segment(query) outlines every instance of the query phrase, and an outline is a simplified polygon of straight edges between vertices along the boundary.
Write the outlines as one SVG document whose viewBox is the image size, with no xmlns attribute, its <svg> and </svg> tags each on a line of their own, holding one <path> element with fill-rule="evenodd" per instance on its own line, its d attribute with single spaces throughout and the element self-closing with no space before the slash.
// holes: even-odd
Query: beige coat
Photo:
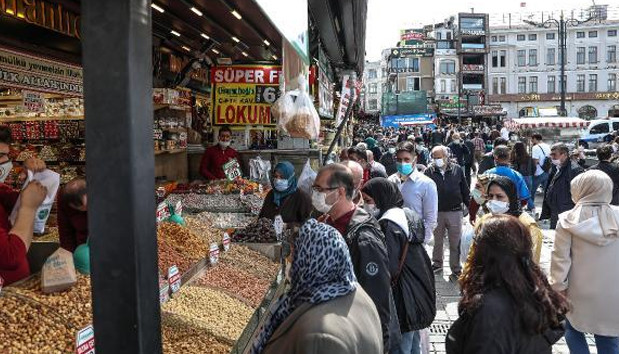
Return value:
<svg viewBox="0 0 619 354">
<path fill-rule="evenodd" d="M 359 286 L 356 291 L 344 296 L 316 305 L 305 303 L 295 310 L 275 331 L 267 343 L 262 354 L 383 354 L 383 343 L 380 319 L 374 304 L 367 294 Z"/>
<path fill-rule="evenodd" d="M 560 215 L 560 219 L 556 228 L 555 244 L 552 256 L 550 281 L 554 289 L 561 291 L 567 290 L 568 297 L 572 304 L 573 309 L 567 316 L 573 327 L 580 331 L 607 336 L 619 336 L 619 240 L 615 237 L 605 237 L 600 226 L 600 219 L 595 216 L 583 220 L 577 224 L 570 226 L 565 222 L 567 212 Z M 619 220 L 619 207 L 612 206 L 615 215 Z"/>
</svg>

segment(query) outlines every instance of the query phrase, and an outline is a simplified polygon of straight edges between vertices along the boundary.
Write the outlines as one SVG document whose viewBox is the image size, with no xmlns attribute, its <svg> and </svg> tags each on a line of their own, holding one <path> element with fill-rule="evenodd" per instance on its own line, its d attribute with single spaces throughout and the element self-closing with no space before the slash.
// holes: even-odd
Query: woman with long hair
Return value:
<svg viewBox="0 0 619 354">
<path fill-rule="evenodd" d="M 496 215 L 489 218 L 476 229 L 476 236 L 460 282 L 463 296 L 459 304 L 459 318 L 452 325 L 446 338 L 446 350 L 448 354 L 508 353 L 513 354 L 551 354 L 552 345 L 562 337 L 564 331 L 561 321 L 568 309 L 568 302 L 562 294 L 552 289 L 540 267 L 532 261 L 532 245 L 529 230 L 512 215 Z"/>
<path fill-rule="evenodd" d="M 527 150 L 525 144 L 521 141 L 517 141 L 514 145 L 511 152 L 511 158 L 512 168 L 522 174 L 525 181 L 530 192 L 531 197 L 528 201 L 527 209 L 531 210 L 535 209 L 534 200 L 535 191 L 531 191 L 532 187 L 533 177 L 535 173 L 536 169 L 536 165 L 533 160 L 531 156 Z"/>
</svg>

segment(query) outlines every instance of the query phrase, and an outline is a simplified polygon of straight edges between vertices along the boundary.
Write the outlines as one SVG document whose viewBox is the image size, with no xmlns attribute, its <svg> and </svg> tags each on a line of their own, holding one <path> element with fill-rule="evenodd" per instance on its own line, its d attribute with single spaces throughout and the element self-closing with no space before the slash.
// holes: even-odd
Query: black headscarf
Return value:
<svg viewBox="0 0 619 354">
<path fill-rule="evenodd" d="M 399 189 L 395 183 L 391 182 L 386 178 L 381 177 L 377 177 L 368 181 L 361 190 L 361 191 L 369 196 L 375 201 L 376 205 L 380 212 L 377 218 L 379 218 L 387 211 L 395 207 L 401 208 L 403 205 L 403 198 Z"/>
<path fill-rule="evenodd" d="M 509 199 L 509 209 L 506 214 L 516 217 L 520 216 L 522 212 L 521 204 L 519 199 L 515 185 L 509 178 L 502 176 L 496 176 L 488 185 L 488 192 L 491 186 L 496 185 L 500 187 L 507 195 Z"/>
</svg>

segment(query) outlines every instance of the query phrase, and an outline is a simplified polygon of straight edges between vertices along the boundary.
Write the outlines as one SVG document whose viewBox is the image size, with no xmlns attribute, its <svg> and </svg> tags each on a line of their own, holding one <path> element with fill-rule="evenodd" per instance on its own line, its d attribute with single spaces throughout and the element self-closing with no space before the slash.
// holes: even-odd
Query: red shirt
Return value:
<svg viewBox="0 0 619 354">
<path fill-rule="evenodd" d="M 61 247 L 71 252 L 74 252 L 75 248 L 81 244 L 86 243 L 88 236 L 87 212 L 76 210 L 63 201 L 62 195 L 60 195 L 58 199 L 58 228 Z"/>
<path fill-rule="evenodd" d="M 356 207 L 349 212 L 339 217 L 338 219 L 334 220 L 332 218 L 328 218 L 326 222 L 326 223 L 330 225 L 339 231 L 341 235 L 345 237 L 346 233 L 347 233 L 347 229 L 350 222 L 356 209 Z"/>
<path fill-rule="evenodd" d="M 19 196 L 19 192 L 0 182 L 0 275 L 4 280 L 4 286 L 25 278 L 30 275 L 29 264 L 26 256 L 27 252 L 26 246 L 19 236 L 10 233 L 12 226 L 9 220 L 9 216 Z"/>
<path fill-rule="evenodd" d="M 231 159 L 238 159 L 238 152 L 235 150 L 229 147 L 224 150 L 217 144 L 206 149 L 202 157 L 200 168 L 200 172 L 202 176 L 209 180 L 220 179 L 226 178 L 222 166 Z"/>
</svg>

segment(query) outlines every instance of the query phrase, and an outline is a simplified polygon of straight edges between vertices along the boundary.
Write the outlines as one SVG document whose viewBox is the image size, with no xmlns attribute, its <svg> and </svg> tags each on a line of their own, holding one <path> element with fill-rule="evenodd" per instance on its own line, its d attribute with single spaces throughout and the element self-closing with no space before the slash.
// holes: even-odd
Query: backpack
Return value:
<svg viewBox="0 0 619 354">
<path fill-rule="evenodd" d="M 540 146 L 539 146 L 545 158 L 544 161 L 545 162 L 541 165 L 540 166 L 544 172 L 549 173 L 552 167 L 552 163 L 551 159 L 546 156 L 544 149 Z"/>
</svg>

